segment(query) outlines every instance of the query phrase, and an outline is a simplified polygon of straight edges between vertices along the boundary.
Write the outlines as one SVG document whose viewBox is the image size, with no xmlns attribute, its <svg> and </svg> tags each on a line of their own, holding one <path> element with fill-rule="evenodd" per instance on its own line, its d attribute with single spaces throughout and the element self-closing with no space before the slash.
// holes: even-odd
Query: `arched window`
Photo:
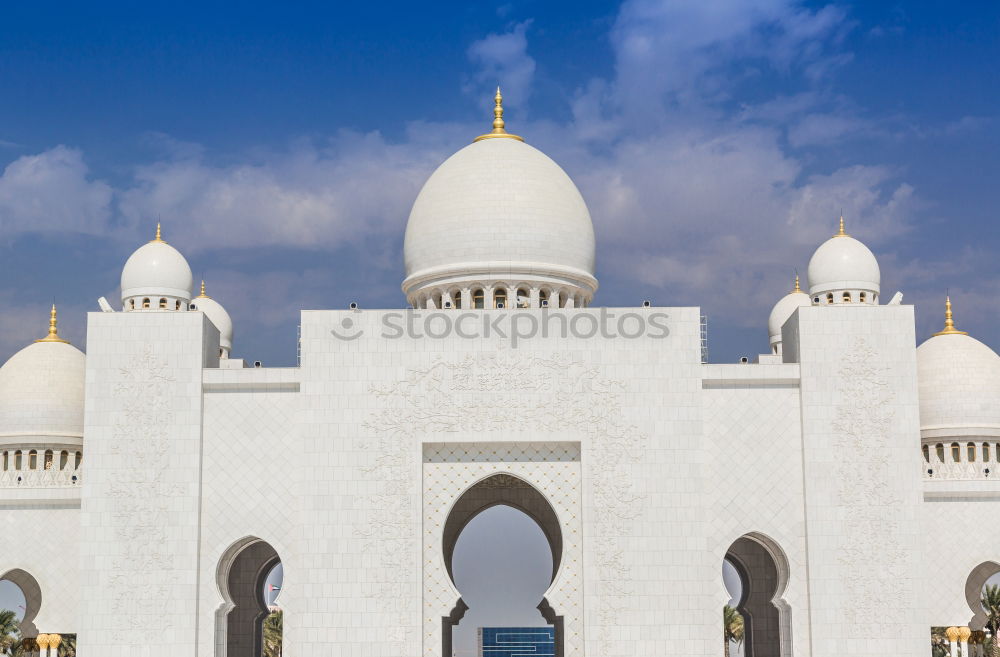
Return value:
<svg viewBox="0 0 1000 657">
<path fill-rule="evenodd" d="M 3 456 L 3 471 L 7 471 L 9 467 L 9 453 L 8 451 L 4 451 Z"/>
<path fill-rule="evenodd" d="M 929 446 L 925 444 L 922 447 L 922 451 L 925 461 L 929 463 L 930 462 L 929 451 Z"/>
<path fill-rule="evenodd" d="M 74 469 L 79 469 L 80 466 L 82 461 L 82 453 L 78 451 L 75 454 L 75 464 Z"/>
<path fill-rule="evenodd" d="M 935 446 L 935 449 L 937 458 L 940 463 L 944 463 L 945 457 L 944 448 L 943 444 L 940 443 Z"/>
<path fill-rule="evenodd" d="M 135 299 L 130 299 L 129 302 L 129 308 L 130 310 L 134 310 L 135 308 Z"/>
<path fill-rule="evenodd" d="M 1000 462 L 1000 443 L 996 443 L 994 453 L 996 461 Z"/>
<path fill-rule="evenodd" d="M 485 302 L 485 291 L 481 288 L 475 288 L 472 293 L 472 307 L 475 309 L 483 309 Z"/>
<path fill-rule="evenodd" d="M 455 290 L 451 292 L 453 308 L 458 309 L 462 308 L 462 290 Z"/>
<path fill-rule="evenodd" d="M 859 299 L 860 303 L 865 303 L 866 301 L 866 292 L 862 291 L 859 294 Z"/>
<path fill-rule="evenodd" d="M 549 298 L 549 290 L 545 289 L 541 289 L 539 292 L 539 301 L 540 305 L 548 302 Z"/>
<path fill-rule="evenodd" d="M 872 303 L 877 303 L 878 294 L 877 293 L 873 293 L 872 298 Z"/>
<path fill-rule="evenodd" d="M 967 444 L 967 457 L 969 462 L 976 462 L 976 444 L 971 442 Z"/>
<path fill-rule="evenodd" d="M 167 307 L 167 299 L 162 297 L 159 301 L 159 308 L 162 309 L 166 309 Z"/>
<path fill-rule="evenodd" d="M 960 462 L 960 444 L 956 442 L 951 444 L 951 449 L 953 462 L 957 463 Z"/>
<path fill-rule="evenodd" d="M 178 299 L 175 303 L 175 310 L 178 310 L 178 312 L 181 308 L 181 301 L 179 300 Z"/>
<path fill-rule="evenodd" d="M 60 459 L 59 470 L 65 470 L 67 465 L 69 461 L 69 453 L 65 450 L 60 453 Z"/>
<path fill-rule="evenodd" d="M 37 457 L 37 451 L 32 449 L 29 453 L 28 464 L 28 470 L 36 470 L 38 466 Z"/>
<path fill-rule="evenodd" d="M 852 301 L 852 296 L 850 292 L 848 291 L 844 291 L 842 297 L 844 303 L 851 303 Z"/>
<path fill-rule="evenodd" d="M 494 291 L 494 307 L 497 308 L 503 307 L 507 308 L 507 292 L 505 288 L 499 288 Z"/>
<path fill-rule="evenodd" d="M 53 453 L 50 449 L 44 452 L 44 464 L 43 466 L 44 470 L 49 470 L 53 469 Z"/>
<path fill-rule="evenodd" d="M 990 462 L 990 448 L 989 443 L 982 443 L 982 462 Z"/>
<path fill-rule="evenodd" d="M 148 298 L 144 298 L 142 302 L 142 308 L 145 309 L 149 309 L 150 307 L 150 299 Z"/>
<path fill-rule="evenodd" d="M 516 308 L 528 308 L 530 305 L 530 291 L 526 288 L 518 288 L 516 292 Z"/>
<path fill-rule="evenodd" d="M 16 450 L 14 457 L 14 470 L 21 470 L 23 465 L 22 460 L 22 453 L 20 450 Z"/>
<path fill-rule="evenodd" d="M 834 296 L 832 292 L 827 294 L 826 298 L 827 304 L 832 304 L 834 301 Z"/>
</svg>

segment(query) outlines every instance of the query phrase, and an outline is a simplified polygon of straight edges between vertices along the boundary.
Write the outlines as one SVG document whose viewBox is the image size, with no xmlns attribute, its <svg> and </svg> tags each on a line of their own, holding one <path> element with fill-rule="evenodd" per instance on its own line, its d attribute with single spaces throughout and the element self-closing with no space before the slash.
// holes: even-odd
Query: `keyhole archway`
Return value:
<svg viewBox="0 0 1000 657">
<path fill-rule="evenodd" d="M 456 586 L 454 567 L 455 548 L 463 531 L 477 516 L 494 507 L 501 506 L 509 507 L 527 516 L 541 529 L 550 550 L 552 559 L 552 569 L 548 581 L 549 585 L 555 580 L 563 555 L 563 537 L 558 518 L 553 508 L 542 494 L 526 481 L 510 474 L 496 474 L 482 480 L 465 491 L 454 504 L 444 525 L 442 546 L 445 566 L 449 576 Z M 453 653 L 453 631 L 470 608 L 461 596 L 449 615 L 442 618 L 442 657 L 450 657 Z M 559 657 L 564 654 L 563 620 L 543 596 L 537 606 L 542 618 L 553 627 L 555 638 L 554 654 Z"/>
<path fill-rule="evenodd" d="M 39 634 L 34 621 L 42 607 L 42 591 L 36 579 L 27 571 L 20 569 L 12 569 L 0 575 L 0 580 L 11 582 L 19 589 L 24 598 L 23 615 L 20 621 L 21 632 L 24 637 L 35 637 Z"/>
<path fill-rule="evenodd" d="M 246 537 L 232 545 L 222 556 L 217 574 L 217 582 L 224 601 L 216 613 L 216 657 L 260 657 L 263 653 L 263 624 L 270 612 L 265 592 L 265 587 L 268 577 L 281 562 L 279 555 L 269 543 L 256 537 Z"/>
<path fill-rule="evenodd" d="M 735 569 L 740 581 L 740 595 L 736 603 L 736 610 L 743 618 L 743 653 L 745 657 L 788 657 L 791 653 L 791 609 L 782 596 L 788 583 L 789 571 L 787 559 L 778 545 L 767 537 L 757 533 L 749 533 L 737 539 L 728 549 L 724 559 Z"/>
</svg>

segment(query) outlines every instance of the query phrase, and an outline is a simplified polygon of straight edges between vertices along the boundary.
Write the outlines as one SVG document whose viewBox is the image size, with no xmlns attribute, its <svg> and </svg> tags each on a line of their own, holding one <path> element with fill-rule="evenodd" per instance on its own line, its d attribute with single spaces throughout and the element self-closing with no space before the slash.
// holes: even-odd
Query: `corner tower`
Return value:
<svg viewBox="0 0 1000 657">
<path fill-rule="evenodd" d="M 505 130 L 501 92 L 496 90 L 493 129 L 450 157 L 428 179 L 412 207 L 405 234 L 404 251 L 406 277 L 401 286 L 411 306 L 418 308 L 462 308 L 569 307 L 589 305 L 598 284 L 594 275 L 595 241 L 591 218 L 585 202 L 569 176 L 549 157 Z"/>
</svg>

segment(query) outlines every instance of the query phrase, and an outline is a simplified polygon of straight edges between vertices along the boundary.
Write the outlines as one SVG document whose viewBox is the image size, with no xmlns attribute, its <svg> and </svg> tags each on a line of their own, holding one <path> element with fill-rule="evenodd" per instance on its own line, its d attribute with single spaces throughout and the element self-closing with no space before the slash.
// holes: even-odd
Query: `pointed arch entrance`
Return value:
<svg viewBox="0 0 1000 657">
<path fill-rule="evenodd" d="M 563 554 L 563 538 L 559 520 L 553 508 L 542 494 L 525 480 L 510 474 L 502 473 L 487 477 L 466 490 L 453 506 L 444 525 L 442 542 L 444 561 L 449 577 L 454 584 L 453 559 L 456 545 L 463 529 L 475 518 L 486 510 L 496 506 L 508 506 L 523 513 L 533 520 L 543 532 L 550 548 L 552 557 L 552 569 L 549 584 L 555 580 Z M 442 618 L 442 657 L 450 657 L 453 653 L 452 639 L 454 627 L 459 624 L 469 607 L 463 598 L 459 597 L 450 613 Z M 537 607 L 546 622 L 553 626 L 555 633 L 555 657 L 564 657 L 564 625 L 562 616 L 558 615 L 544 596 Z"/>
<path fill-rule="evenodd" d="M 216 657 L 260 657 L 263 652 L 263 624 L 270 612 L 264 594 L 265 583 L 269 574 L 281 561 L 277 552 L 269 543 L 256 537 L 246 537 L 232 545 L 221 558 L 217 574 L 217 582 L 224 601 L 216 613 Z"/>
</svg>

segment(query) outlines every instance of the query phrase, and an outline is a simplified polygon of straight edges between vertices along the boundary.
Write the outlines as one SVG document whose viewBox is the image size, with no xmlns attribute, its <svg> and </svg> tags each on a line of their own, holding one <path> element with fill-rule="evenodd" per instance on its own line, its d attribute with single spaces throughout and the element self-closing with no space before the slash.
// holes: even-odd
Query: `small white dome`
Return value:
<svg viewBox="0 0 1000 657">
<path fill-rule="evenodd" d="M 200 295 L 191 300 L 190 309 L 202 311 L 220 332 L 220 345 L 227 355 L 232 348 L 233 324 L 230 316 L 223 306 L 213 299 L 205 294 L 205 286 L 203 281 Z"/>
<path fill-rule="evenodd" d="M 861 291 L 878 294 L 880 290 L 880 269 L 876 258 L 867 246 L 843 232 L 843 224 L 841 219 L 841 232 L 825 242 L 815 251 L 808 265 L 809 294 L 813 296 L 830 292 Z"/>
<path fill-rule="evenodd" d="M 20 438 L 42 442 L 62 442 L 60 438 L 69 438 L 76 442 L 82 440 L 84 424 L 85 355 L 77 348 L 65 342 L 45 340 L 34 343 L 14 354 L 0 369 L 0 436 L 8 440 Z"/>
<path fill-rule="evenodd" d="M 404 256 L 407 278 L 402 287 L 408 295 L 425 281 L 459 273 L 518 281 L 546 274 L 576 281 L 591 294 L 598 284 L 594 278 L 595 240 L 591 217 L 582 196 L 568 175 L 547 155 L 517 139 L 497 138 L 473 142 L 450 157 L 428 179 L 412 207 L 405 233 Z"/>
<path fill-rule="evenodd" d="M 182 254 L 173 247 L 160 239 L 158 227 L 157 238 L 136 250 L 126 261 L 121 277 L 121 289 L 123 304 L 128 298 L 143 297 L 155 298 L 164 296 L 185 301 L 190 300 L 193 278 L 190 266 Z"/>
<path fill-rule="evenodd" d="M 936 438 L 992 436 L 1000 436 L 1000 357 L 985 344 L 967 335 L 954 333 L 934 336 L 917 347 L 917 358 L 921 432 L 923 436 Z"/>
<path fill-rule="evenodd" d="M 782 327 L 798 307 L 811 306 L 810 296 L 798 289 L 798 281 L 796 281 L 796 289 L 788 293 L 777 302 L 771 312 L 768 321 L 769 342 L 772 347 L 782 341 Z"/>
</svg>

